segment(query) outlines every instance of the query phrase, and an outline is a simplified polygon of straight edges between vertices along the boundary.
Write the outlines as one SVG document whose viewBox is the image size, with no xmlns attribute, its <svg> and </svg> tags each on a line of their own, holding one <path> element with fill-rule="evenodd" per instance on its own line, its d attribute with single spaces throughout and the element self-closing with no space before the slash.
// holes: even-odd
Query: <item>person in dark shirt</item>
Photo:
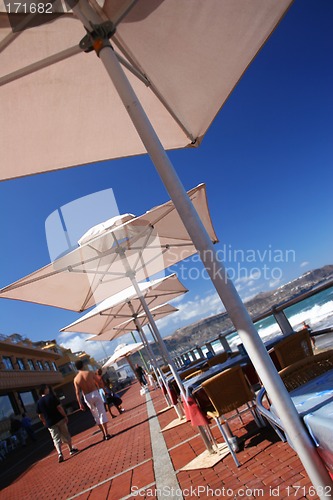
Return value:
<svg viewBox="0 0 333 500">
<path fill-rule="evenodd" d="M 146 387 L 148 384 L 146 378 L 146 373 L 144 369 L 138 364 L 136 364 L 135 367 L 135 373 L 138 379 L 140 384 L 142 387 Z"/>
<path fill-rule="evenodd" d="M 71 456 L 78 452 L 78 449 L 73 447 L 71 437 L 67 426 L 68 418 L 58 399 L 46 384 L 43 384 L 40 389 L 39 394 L 41 397 L 37 404 L 37 413 L 44 426 L 47 427 L 51 435 L 55 447 L 58 453 L 58 462 L 60 463 L 64 461 L 62 450 L 62 442 L 67 443 L 69 450 Z"/>
<path fill-rule="evenodd" d="M 111 386 L 110 380 L 108 378 L 105 380 L 105 384 L 104 388 L 106 400 L 109 410 L 111 412 L 110 408 L 113 404 L 117 409 L 120 415 L 122 413 L 125 411 L 122 407 L 122 400 L 116 393 L 112 391 Z"/>
</svg>

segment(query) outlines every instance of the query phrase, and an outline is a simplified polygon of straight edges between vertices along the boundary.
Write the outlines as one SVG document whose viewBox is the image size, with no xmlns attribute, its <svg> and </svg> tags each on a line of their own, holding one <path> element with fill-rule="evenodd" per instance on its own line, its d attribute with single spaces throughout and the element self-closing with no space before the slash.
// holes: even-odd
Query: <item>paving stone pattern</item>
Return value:
<svg viewBox="0 0 333 500">
<path fill-rule="evenodd" d="M 134 382 L 122 395 L 126 412 L 109 421 L 109 431 L 114 435 L 110 441 L 102 441 L 101 434 L 95 426 L 90 413 L 76 412 L 70 415 L 70 428 L 74 444 L 81 452 L 70 458 L 67 447 L 63 447 L 65 461 L 59 465 L 48 431 L 44 429 L 38 433 L 38 440 L 11 454 L 0 466 L 0 500 L 22 499 L 29 500 L 57 500 L 77 498 L 81 500 L 100 500 L 141 499 L 174 497 L 210 499 L 215 498 L 240 498 L 244 499 L 261 498 L 295 499 L 306 498 L 317 499 L 302 465 L 295 453 L 287 443 L 282 443 L 270 428 L 259 433 L 250 416 L 243 427 L 237 418 L 232 421 L 231 427 L 235 434 L 242 439 L 241 451 L 237 454 L 242 467 L 237 469 L 230 454 L 212 468 L 190 471 L 179 470 L 206 449 L 195 427 L 188 422 L 166 431 L 162 432 L 178 482 L 180 491 L 156 491 L 156 486 L 149 424 L 151 419 L 157 418 L 161 430 L 177 417 L 173 408 L 165 411 L 166 403 L 160 390 L 151 391 L 148 397 L 152 399 L 156 415 L 148 416 L 145 396 L 141 396 L 139 384 Z M 222 439 L 216 426 L 211 426 L 218 441 Z"/>
</svg>

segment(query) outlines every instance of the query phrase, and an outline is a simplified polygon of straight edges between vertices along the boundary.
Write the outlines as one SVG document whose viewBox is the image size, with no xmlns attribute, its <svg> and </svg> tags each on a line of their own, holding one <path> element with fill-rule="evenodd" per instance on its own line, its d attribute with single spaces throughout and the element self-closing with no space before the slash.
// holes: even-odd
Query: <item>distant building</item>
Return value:
<svg viewBox="0 0 333 500">
<path fill-rule="evenodd" d="M 135 376 L 132 369 L 128 363 L 121 364 L 119 363 L 115 363 L 114 367 L 116 371 L 119 381 L 130 378 L 130 379 L 134 379 L 136 377 Z"/>
<path fill-rule="evenodd" d="M 38 391 L 41 384 L 44 383 L 54 386 L 62 381 L 63 377 L 58 368 L 56 362 L 60 356 L 56 353 L 52 351 L 46 351 L 36 347 L 29 339 L 23 339 L 18 333 L 11 336 L 0 338 L 0 435 L 9 430 L 9 419 L 10 415 L 20 415 L 24 412 L 33 418 L 36 416 L 35 408 L 38 397 Z"/>
<path fill-rule="evenodd" d="M 33 420 L 37 421 L 36 410 L 36 403 L 39 397 L 38 393 L 40 385 L 44 383 L 52 386 L 67 412 L 78 408 L 74 389 L 73 380 L 76 374 L 75 361 L 82 359 L 90 370 L 96 370 L 100 367 L 97 362 L 86 353 L 82 351 L 73 354 L 71 350 L 58 345 L 55 340 L 35 342 L 25 338 L 18 334 L 14 334 L 8 337 L 0 335 L 0 436 L 8 431 L 10 427 L 10 415 L 20 415 L 24 412 Z"/>
<path fill-rule="evenodd" d="M 54 352 L 60 356 L 56 361 L 57 368 L 62 375 L 62 380 L 53 387 L 57 395 L 66 411 L 70 412 L 78 408 L 73 382 L 74 378 L 78 372 L 75 367 L 75 363 L 79 358 L 84 362 L 87 369 L 95 371 L 99 368 L 99 364 L 85 352 L 81 351 L 73 353 L 71 350 L 58 345 L 54 339 L 50 341 L 42 341 L 37 343 L 45 352 Z"/>
<path fill-rule="evenodd" d="M 126 382 L 135 378 L 135 376 L 132 369 L 125 359 L 114 363 L 107 368 L 106 373 L 111 382 L 115 385 L 121 385 Z"/>
</svg>

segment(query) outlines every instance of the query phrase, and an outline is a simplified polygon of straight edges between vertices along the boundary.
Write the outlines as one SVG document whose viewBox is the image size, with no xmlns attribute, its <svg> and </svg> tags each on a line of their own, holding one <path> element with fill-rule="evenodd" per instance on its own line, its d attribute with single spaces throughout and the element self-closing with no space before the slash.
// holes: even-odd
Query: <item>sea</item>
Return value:
<svg viewBox="0 0 333 500">
<path fill-rule="evenodd" d="M 285 309 L 284 312 L 290 323 L 295 331 L 302 329 L 304 321 L 313 331 L 323 330 L 333 326 L 333 286 L 299 302 Z M 281 334 L 280 328 L 272 315 L 255 323 L 256 328 L 263 341 L 267 341 Z M 316 346 L 322 348 L 333 347 L 333 332 L 316 337 Z M 236 350 L 238 345 L 243 343 L 236 331 L 226 337 L 232 350 Z M 217 353 L 223 349 L 218 339 L 217 341 L 211 342 L 215 352 Z M 203 353 L 206 354 L 206 349 L 203 347 Z"/>
</svg>

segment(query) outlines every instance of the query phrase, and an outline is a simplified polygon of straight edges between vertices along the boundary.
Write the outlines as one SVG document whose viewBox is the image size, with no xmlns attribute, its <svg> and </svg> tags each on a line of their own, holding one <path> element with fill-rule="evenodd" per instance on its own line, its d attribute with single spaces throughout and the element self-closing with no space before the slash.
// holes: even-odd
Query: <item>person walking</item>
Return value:
<svg viewBox="0 0 333 500">
<path fill-rule="evenodd" d="M 55 447 L 58 453 L 58 462 L 60 463 L 64 461 L 62 450 L 62 442 L 67 444 L 70 455 L 76 454 L 79 450 L 72 446 L 72 440 L 67 426 L 68 422 L 68 417 L 59 400 L 50 388 L 46 384 L 42 384 L 39 391 L 40 399 L 38 400 L 36 410 L 39 417 L 45 427 L 47 427 L 51 435 Z"/>
<path fill-rule="evenodd" d="M 144 369 L 138 364 L 136 364 L 135 367 L 135 373 L 138 379 L 140 384 L 142 387 L 146 387 L 148 385 L 146 377 L 146 373 Z"/>
<path fill-rule="evenodd" d="M 104 404 L 105 410 L 109 412 L 112 418 L 115 418 L 111 410 L 111 405 L 107 403 L 106 384 L 102 375 L 102 369 L 99 368 L 96 372 L 96 376 L 97 382 L 96 384 Z"/>
<path fill-rule="evenodd" d="M 113 404 L 116 407 L 119 414 L 123 413 L 125 410 L 122 406 L 122 400 L 112 389 L 111 383 L 109 379 L 108 378 L 105 380 L 105 384 L 104 388 L 106 400 L 109 409 L 111 412 L 110 408 Z"/>
<path fill-rule="evenodd" d="M 74 379 L 74 385 L 79 408 L 83 411 L 85 411 L 85 407 L 81 399 L 81 392 L 85 401 L 93 416 L 96 423 L 102 432 L 103 434 L 103 440 L 108 440 L 112 437 L 107 431 L 108 419 L 104 404 L 98 389 L 100 382 L 95 373 L 91 371 L 84 370 L 82 360 L 79 360 L 75 363 L 78 373 Z"/>
</svg>

